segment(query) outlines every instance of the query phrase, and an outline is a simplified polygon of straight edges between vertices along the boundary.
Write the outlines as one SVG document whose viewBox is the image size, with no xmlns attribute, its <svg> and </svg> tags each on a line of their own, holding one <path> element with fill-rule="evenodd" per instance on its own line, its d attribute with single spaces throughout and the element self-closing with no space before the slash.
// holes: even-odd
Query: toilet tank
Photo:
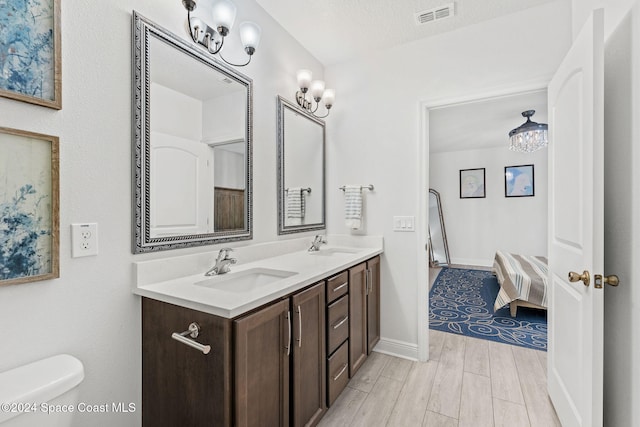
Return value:
<svg viewBox="0 0 640 427">
<path fill-rule="evenodd" d="M 84 368 L 82 363 L 75 357 L 65 354 L 60 354 L 0 373 L 0 427 L 19 425 L 58 425 L 63 426 L 72 413 L 46 413 L 47 406 L 53 403 L 75 407 L 76 403 L 75 397 L 69 395 L 84 378 Z M 46 424 L 41 423 L 46 420 Z"/>
</svg>

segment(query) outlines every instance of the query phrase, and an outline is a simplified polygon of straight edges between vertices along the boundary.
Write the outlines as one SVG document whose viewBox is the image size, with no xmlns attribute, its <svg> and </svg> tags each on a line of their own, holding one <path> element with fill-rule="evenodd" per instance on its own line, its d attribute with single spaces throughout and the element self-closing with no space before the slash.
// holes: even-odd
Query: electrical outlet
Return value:
<svg viewBox="0 0 640 427">
<path fill-rule="evenodd" d="M 81 224 L 71 224 L 72 258 L 90 256 L 94 256 L 98 254 L 98 232 L 97 223 L 85 223 Z"/>
</svg>

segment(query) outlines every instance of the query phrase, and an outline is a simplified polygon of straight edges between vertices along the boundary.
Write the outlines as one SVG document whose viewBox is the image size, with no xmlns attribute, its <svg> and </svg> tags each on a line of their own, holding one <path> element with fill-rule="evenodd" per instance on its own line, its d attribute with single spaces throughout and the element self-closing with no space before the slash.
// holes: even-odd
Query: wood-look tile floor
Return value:
<svg viewBox="0 0 640 427">
<path fill-rule="evenodd" d="M 429 426 L 473 426 L 544 427 L 561 426 L 548 396 L 546 388 L 546 356 L 545 352 L 431 330 L 430 335 L 430 360 L 426 362 L 416 362 L 375 352 L 371 354 L 321 421 L 319 426 L 390 426 L 394 427 Z"/>
<path fill-rule="evenodd" d="M 561 425 L 547 394 L 546 379 L 546 352 L 539 351 L 437 331 L 430 330 L 429 349 L 430 358 L 429 362 L 415 362 L 374 352 L 368 358 L 318 425 L 323 427 L 344 426 L 378 426 L 401 427 L 426 426 L 432 427 L 465 426 L 552 427 Z M 431 268 L 429 290 L 433 284 L 441 268 Z M 468 268 L 486 269 L 470 265 Z"/>
</svg>

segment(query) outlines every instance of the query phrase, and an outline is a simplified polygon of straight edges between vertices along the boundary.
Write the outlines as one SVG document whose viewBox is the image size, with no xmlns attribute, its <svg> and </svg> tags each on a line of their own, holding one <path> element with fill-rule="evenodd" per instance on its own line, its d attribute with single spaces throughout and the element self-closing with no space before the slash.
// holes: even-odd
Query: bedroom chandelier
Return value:
<svg viewBox="0 0 640 427">
<path fill-rule="evenodd" d="M 321 80 L 312 80 L 312 74 L 310 70 L 302 69 L 297 72 L 297 81 L 299 89 L 296 93 L 296 101 L 300 107 L 312 115 L 319 118 L 323 118 L 328 116 L 335 100 L 335 91 L 332 89 L 325 89 L 325 82 Z M 326 110 L 326 114 L 321 116 L 316 114 L 322 99 Z M 310 93 L 311 99 L 307 99 L 307 92 Z"/>
<path fill-rule="evenodd" d="M 518 127 L 509 132 L 509 149 L 518 152 L 526 152 L 528 153 L 536 151 L 548 145 L 548 125 L 546 124 L 533 122 L 530 118 L 535 114 L 535 110 L 528 110 L 521 113 L 523 117 L 526 117 L 527 121 Z"/>
<path fill-rule="evenodd" d="M 221 59 L 226 63 L 233 66 L 239 67 L 248 65 L 260 41 L 261 29 L 257 24 L 249 21 L 242 22 L 239 26 L 240 38 L 245 51 L 248 56 L 248 60 L 242 64 L 235 64 L 228 61 L 222 56 L 222 50 L 224 43 L 225 37 L 227 37 L 234 23 L 236 15 L 236 5 L 230 0 L 216 0 L 212 2 L 211 26 L 204 21 L 202 16 L 191 16 L 191 12 L 195 11 L 197 2 L 201 2 L 204 0 L 182 0 L 183 5 L 187 11 L 187 21 L 190 35 L 193 41 L 206 47 L 208 52 L 214 55 L 218 54 Z"/>
</svg>

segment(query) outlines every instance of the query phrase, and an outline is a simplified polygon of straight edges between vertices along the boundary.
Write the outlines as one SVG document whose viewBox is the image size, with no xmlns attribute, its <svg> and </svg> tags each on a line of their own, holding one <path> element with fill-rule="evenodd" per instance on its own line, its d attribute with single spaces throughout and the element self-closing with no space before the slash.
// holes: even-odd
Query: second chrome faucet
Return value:
<svg viewBox="0 0 640 427">
<path fill-rule="evenodd" d="M 229 253 L 234 250 L 230 248 L 224 248 L 220 249 L 217 257 L 214 266 L 205 273 L 205 277 L 206 276 L 218 275 L 228 273 L 231 265 L 236 263 L 238 259 L 229 257 Z"/>
</svg>

